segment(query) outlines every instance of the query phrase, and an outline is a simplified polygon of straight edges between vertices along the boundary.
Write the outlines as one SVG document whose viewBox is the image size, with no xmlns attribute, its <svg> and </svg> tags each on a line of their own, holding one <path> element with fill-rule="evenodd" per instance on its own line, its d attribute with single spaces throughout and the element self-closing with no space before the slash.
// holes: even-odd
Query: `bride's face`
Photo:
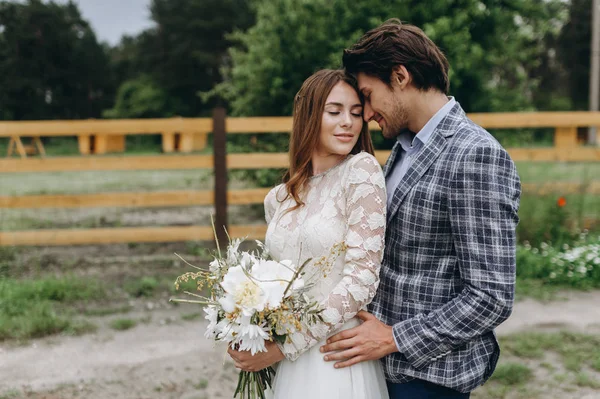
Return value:
<svg viewBox="0 0 600 399">
<path fill-rule="evenodd" d="M 326 100 L 322 119 L 319 144 L 316 150 L 316 155 L 324 157 L 334 155 L 344 156 L 350 153 L 358 141 L 363 122 L 362 115 L 362 106 L 355 90 L 347 83 L 340 81 L 334 86 Z"/>
</svg>

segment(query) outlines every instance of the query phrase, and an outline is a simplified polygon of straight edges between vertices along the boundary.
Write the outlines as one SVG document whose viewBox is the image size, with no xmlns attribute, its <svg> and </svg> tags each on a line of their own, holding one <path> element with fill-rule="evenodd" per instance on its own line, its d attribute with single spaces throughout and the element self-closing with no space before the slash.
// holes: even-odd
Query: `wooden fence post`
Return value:
<svg viewBox="0 0 600 399">
<path fill-rule="evenodd" d="M 225 126 L 226 110 L 222 107 L 218 107 L 213 110 L 213 153 L 215 181 L 214 194 L 215 214 L 215 226 L 217 238 L 220 247 L 225 248 L 228 243 L 227 235 L 225 229 L 227 229 L 227 173 L 226 150 L 226 124 Z"/>
</svg>

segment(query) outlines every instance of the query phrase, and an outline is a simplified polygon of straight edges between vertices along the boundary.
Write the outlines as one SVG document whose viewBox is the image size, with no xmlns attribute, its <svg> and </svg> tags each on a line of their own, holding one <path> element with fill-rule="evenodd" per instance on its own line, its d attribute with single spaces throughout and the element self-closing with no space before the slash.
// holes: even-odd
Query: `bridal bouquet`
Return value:
<svg viewBox="0 0 600 399">
<path fill-rule="evenodd" d="M 273 260 L 262 243 L 257 240 L 258 249 L 251 252 L 239 250 L 243 239 L 230 240 L 225 255 L 218 251 L 207 270 L 188 264 L 197 270 L 180 275 L 174 283 L 178 290 L 180 284 L 192 280 L 196 281 L 197 293 L 186 292 L 195 299 L 172 299 L 172 301 L 194 303 L 204 305 L 205 318 L 209 321 L 205 334 L 207 338 L 226 343 L 239 351 L 250 351 L 252 355 L 266 350 L 265 343 L 269 341 L 284 343 L 293 333 L 302 329 L 302 324 L 310 326 L 323 321 L 321 314 L 323 310 L 318 302 L 311 299 L 307 292 L 317 279 L 329 271 L 336 258 L 345 248 L 345 244 L 336 244 L 328 255 L 314 261 L 310 259 L 299 265 L 295 264 L 290 260 Z M 234 397 L 241 393 L 242 398 L 265 398 L 265 390 L 271 387 L 275 371 L 270 367 L 257 372 L 241 371 Z M 307 265 L 312 263 L 312 276 L 307 276 L 305 272 Z"/>
</svg>

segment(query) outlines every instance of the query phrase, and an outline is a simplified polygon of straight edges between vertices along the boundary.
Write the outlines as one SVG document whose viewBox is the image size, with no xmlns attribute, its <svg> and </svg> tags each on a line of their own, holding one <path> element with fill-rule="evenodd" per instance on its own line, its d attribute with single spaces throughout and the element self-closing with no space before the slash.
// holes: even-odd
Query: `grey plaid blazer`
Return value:
<svg viewBox="0 0 600 399">
<path fill-rule="evenodd" d="M 394 336 L 400 351 L 382 359 L 387 380 L 396 383 L 406 382 L 416 377 L 463 392 L 468 392 L 485 382 L 494 370 L 499 356 L 499 347 L 493 329 L 507 319 L 512 310 L 514 296 L 517 214 L 520 196 L 520 182 L 514 164 L 505 150 L 488 132 L 467 118 L 460 105 L 456 104 L 441 122 L 420 152 L 396 189 L 387 217 L 386 246 L 380 274 L 379 290 L 368 309 L 380 320 L 393 327 Z M 399 150 L 397 142 L 384 168 L 384 173 L 388 174 Z"/>
</svg>

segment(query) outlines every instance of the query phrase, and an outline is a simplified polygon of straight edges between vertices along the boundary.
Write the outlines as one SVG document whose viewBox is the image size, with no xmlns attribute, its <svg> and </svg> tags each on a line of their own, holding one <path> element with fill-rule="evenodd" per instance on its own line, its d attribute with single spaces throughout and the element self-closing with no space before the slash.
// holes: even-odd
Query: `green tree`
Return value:
<svg viewBox="0 0 600 399">
<path fill-rule="evenodd" d="M 146 85 L 150 80 L 153 86 L 165 93 L 170 100 L 164 102 L 163 117 L 173 113 L 183 116 L 196 116 L 202 114 L 209 114 L 214 104 L 209 101 L 205 102 L 196 94 L 200 91 L 208 91 L 221 80 L 220 69 L 224 62 L 230 42 L 226 35 L 236 29 L 245 29 L 253 23 L 254 15 L 247 0 L 152 0 L 150 7 L 152 20 L 156 23 L 156 27 L 146 30 L 136 37 L 124 37 L 119 45 L 110 52 L 115 78 L 119 83 L 129 86 L 118 93 L 130 92 L 132 81 L 138 81 L 139 75 L 147 75 L 143 80 Z M 117 116 L 123 115 L 111 113 Z"/>
<path fill-rule="evenodd" d="M 560 35 L 557 41 L 557 57 L 562 66 L 563 65 L 567 72 L 563 81 L 567 83 L 569 96 L 572 99 L 573 109 L 580 110 L 589 110 L 589 91 L 592 15 L 591 14 L 592 0 L 571 0 L 570 5 L 571 3 L 568 21 L 561 30 Z"/>
<path fill-rule="evenodd" d="M 103 112 L 103 116 L 107 118 L 147 118 L 168 117 L 174 115 L 173 107 L 170 103 L 168 95 L 164 90 L 157 86 L 155 82 L 147 76 L 141 76 L 141 77 L 124 82 L 119 88 L 117 93 L 114 107 Z"/>
<path fill-rule="evenodd" d="M 76 5 L 72 2 L 63 5 L 52 2 L 46 3 L 39 0 L 30 0 L 26 3 L 0 1 L 0 119 L 64 119 L 98 117 L 111 99 L 105 95 L 111 92 L 110 81 L 105 78 L 108 74 L 108 61 L 104 49 L 97 41 L 94 33 L 87 22 L 83 19 Z"/>
<path fill-rule="evenodd" d="M 470 0 L 398 1 L 364 0 L 259 0 L 257 4 L 257 23 L 246 31 L 238 31 L 233 36 L 239 45 L 230 49 L 231 67 L 225 71 L 226 81 L 213 90 L 230 101 L 232 113 L 236 115 L 290 115 L 293 96 L 304 79 L 319 68 L 340 66 L 342 50 L 353 43 L 367 30 L 392 17 L 420 26 L 445 52 L 451 65 L 451 91 L 468 111 L 502 111 L 532 109 L 540 80 L 529 75 L 539 64 L 545 51 L 544 44 L 549 36 L 556 35 L 567 16 L 564 3 L 559 0 L 505 0 Z"/>
</svg>

